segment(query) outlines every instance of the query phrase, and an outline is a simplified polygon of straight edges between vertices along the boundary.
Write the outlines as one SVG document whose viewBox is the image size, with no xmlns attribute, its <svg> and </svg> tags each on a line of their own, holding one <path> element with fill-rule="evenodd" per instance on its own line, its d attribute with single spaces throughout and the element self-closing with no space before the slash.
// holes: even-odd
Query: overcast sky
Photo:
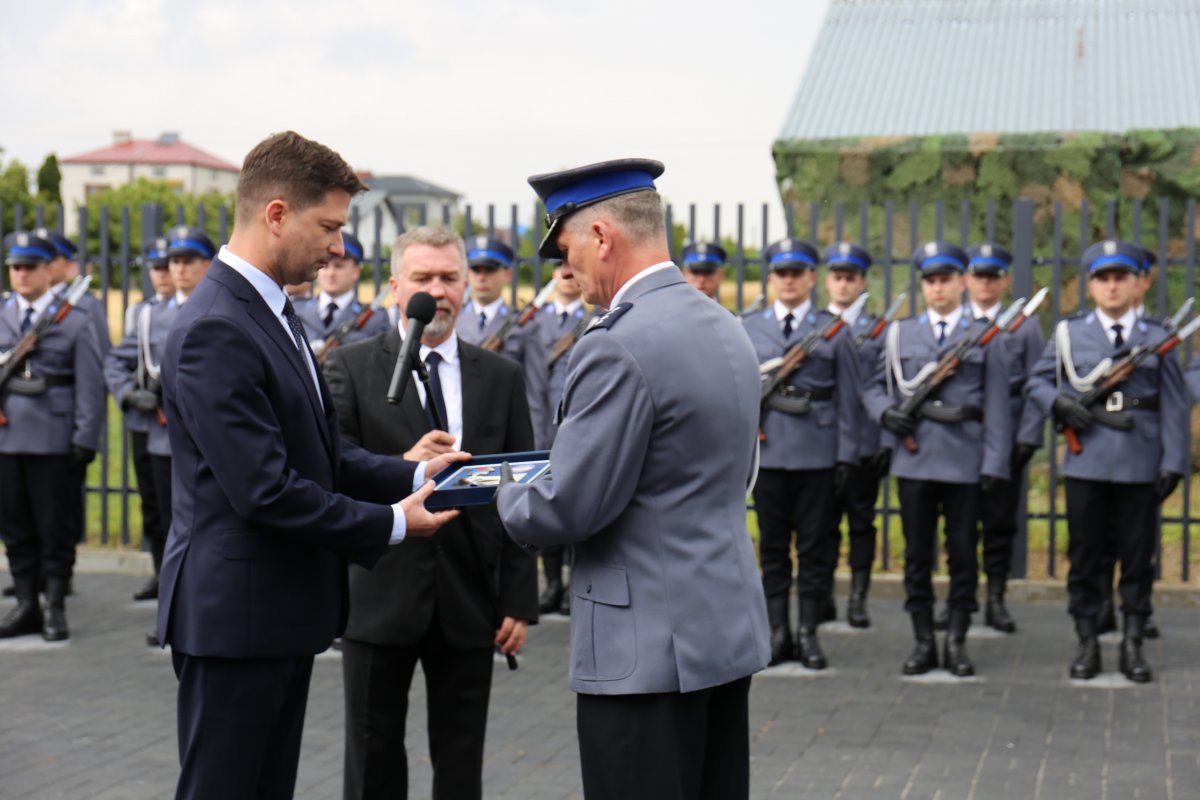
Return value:
<svg viewBox="0 0 1200 800">
<path fill-rule="evenodd" d="M 171 0 L 57 0 L 48 16 L 46 4 L 5 1 L 0 39 L 0 93 L 5 107 L 0 136 L 4 162 L 14 157 L 35 168 L 49 151 L 65 157 L 109 144 L 114 130 L 128 130 L 139 139 L 177 130 L 185 140 L 236 164 L 266 133 L 291 128 L 331 146 L 357 168 L 380 174 L 412 174 L 460 192 L 471 203 L 532 204 L 527 175 L 614 157 L 653 157 L 667 164 L 659 188 L 671 203 L 700 203 L 707 228 L 712 203 L 747 202 L 756 221 L 761 202 L 779 205 L 770 150 L 798 84 L 829 0 L 745 0 L 735 3 L 635 0 L 581 3 L 558 0 L 364 0 L 357 2 L 222 0 L 182 3 Z M 734 222 L 732 205 L 722 220 L 723 232 Z"/>
</svg>

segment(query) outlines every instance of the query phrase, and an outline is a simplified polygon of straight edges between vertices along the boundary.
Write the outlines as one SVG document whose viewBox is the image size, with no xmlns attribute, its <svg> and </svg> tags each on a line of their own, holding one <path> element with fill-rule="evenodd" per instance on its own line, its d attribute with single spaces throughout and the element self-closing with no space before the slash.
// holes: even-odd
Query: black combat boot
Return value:
<svg viewBox="0 0 1200 800">
<path fill-rule="evenodd" d="M 1006 578 L 998 576 L 989 576 L 987 583 L 987 597 L 985 615 L 985 623 L 994 629 L 1006 633 L 1013 633 L 1017 630 L 1015 623 L 1008 611 L 1005 604 Z"/>
<path fill-rule="evenodd" d="M 1144 634 L 1145 616 L 1136 614 L 1126 614 L 1124 622 L 1124 637 L 1121 643 L 1120 652 L 1120 670 L 1128 680 L 1139 683 L 1146 683 L 1152 681 L 1152 673 L 1150 668 L 1146 663 L 1142 654 L 1142 647 Z"/>
<path fill-rule="evenodd" d="M 546 578 L 546 586 L 539 598 L 538 603 L 539 613 L 544 614 L 558 611 L 563 599 L 564 589 L 562 578 L 562 556 L 558 553 L 551 554 L 543 552 L 542 555 L 543 571 Z"/>
<path fill-rule="evenodd" d="M 831 592 L 819 601 L 818 614 L 818 624 L 835 621 L 837 620 L 836 603 Z"/>
<path fill-rule="evenodd" d="M 771 658 L 769 665 L 774 666 L 793 658 L 793 640 L 789 617 L 789 595 L 785 593 L 767 598 L 767 607 L 770 630 Z"/>
<path fill-rule="evenodd" d="M 1145 619 L 1144 631 L 1143 634 L 1145 639 L 1156 639 L 1160 638 L 1160 631 L 1154 621 L 1152 615 L 1147 615 Z"/>
<path fill-rule="evenodd" d="M 797 648 L 797 658 L 807 669 L 820 670 L 827 668 L 827 661 L 819 642 L 817 631 L 819 617 L 823 616 L 821 609 L 821 601 L 817 599 L 801 598 L 799 602 L 799 622 Z"/>
<path fill-rule="evenodd" d="M 957 677 L 967 677 L 975 674 L 975 669 L 969 658 L 965 645 L 968 630 L 970 626 L 970 613 L 962 610 L 950 609 L 949 614 L 948 627 L 946 635 L 943 662 L 945 669 Z"/>
<path fill-rule="evenodd" d="M 65 597 L 67 593 L 68 579 L 48 576 L 46 580 L 46 591 L 47 607 L 42 634 L 45 641 L 59 641 L 66 640 L 69 635 L 65 613 Z"/>
<path fill-rule="evenodd" d="M 1089 680 L 1097 676 L 1101 670 L 1101 656 L 1098 638 L 1096 617 L 1075 617 L 1075 627 L 1079 642 L 1079 649 L 1076 657 L 1070 667 L 1070 675 L 1071 679 Z"/>
<path fill-rule="evenodd" d="M 942 605 L 934 617 L 934 628 L 939 631 L 943 631 L 948 629 L 950 613 L 949 609 L 947 605 Z"/>
<path fill-rule="evenodd" d="M 850 626 L 856 628 L 868 628 L 871 624 L 867 609 L 866 599 L 870 583 L 871 574 L 869 570 L 854 570 L 851 577 L 851 588 L 847 608 L 847 620 Z"/>
<path fill-rule="evenodd" d="M 937 668 L 938 664 L 932 608 L 928 608 L 911 614 L 915 643 L 914 649 L 903 665 L 903 675 L 915 675 L 924 674 Z"/>
<path fill-rule="evenodd" d="M 37 580 L 32 574 L 23 576 L 14 576 L 14 594 L 17 599 L 17 606 L 8 613 L 0 623 L 0 638 L 10 638 L 42 631 L 43 617 L 38 601 Z"/>
</svg>

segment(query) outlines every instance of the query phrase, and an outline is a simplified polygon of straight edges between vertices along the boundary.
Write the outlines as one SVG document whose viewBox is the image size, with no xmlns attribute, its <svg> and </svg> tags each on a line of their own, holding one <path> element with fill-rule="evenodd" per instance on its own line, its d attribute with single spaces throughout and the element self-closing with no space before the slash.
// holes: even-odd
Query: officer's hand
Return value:
<svg viewBox="0 0 1200 800">
<path fill-rule="evenodd" d="M 889 473 L 892 456 L 892 451 L 889 449 L 881 449 L 869 459 L 870 464 L 874 471 L 878 480 Z"/>
<path fill-rule="evenodd" d="M 979 484 L 981 492 L 986 495 L 993 492 L 997 489 L 1000 482 L 998 479 L 990 475 L 981 475 Z"/>
<path fill-rule="evenodd" d="M 847 487 L 855 477 L 855 467 L 849 463 L 839 462 L 835 466 L 833 478 L 833 484 L 834 492 L 838 494 L 843 494 Z"/>
<path fill-rule="evenodd" d="M 1036 446 L 1029 444 L 1019 443 L 1012 449 L 1011 464 L 1011 474 L 1014 481 L 1018 480 L 1022 471 L 1029 462 L 1036 451 Z"/>
<path fill-rule="evenodd" d="M 404 454 L 403 458 L 412 461 L 421 461 L 428 460 L 440 455 L 453 452 L 455 440 L 452 435 L 444 431 L 434 430 L 423 435 L 413 447 Z M 426 473 L 431 475 L 435 473 Z"/>
<path fill-rule="evenodd" d="M 1086 406 L 1080 403 L 1077 398 L 1066 395 L 1060 395 L 1053 401 L 1052 412 L 1056 419 L 1068 427 L 1078 431 L 1082 431 L 1089 427 L 1093 420 L 1093 416 Z"/>
<path fill-rule="evenodd" d="M 131 408 L 143 413 L 153 413 L 159 405 L 159 399 L 157 394 L 147 389 L 138 388 L 134 388 L 127 391 L 122 397 L 122 405 L 128 408 Z"/>
<path fill-rule="evenodd" d="M 519 653 L 527 637 L 528 621 L 507 616 L 503 619 L 500 627 L 495 634 L 494 643 L 503 655 L 515 655 Z"/>
<path fill-rule="evenodd" d="M 1155 499 L 1156 503 L 1161 503 L 1174 492 L 1181 481 L 1183 477 L 1178 474 L 1169 472 L 1162 472 L 1158 477 L 1154 486 Z"/>
<path fill-rule="evenodd" d="M 892 433 L 902 438 L 910 436 L 914 433 L 917 425 L 917 420 L 894 407 L 886 410 L 881 421 L 882 426 Z"/>
<path fill-rule="evenodd" d="M 457 510 L 432 512 L 424 507 L 424 502 L 433 491 L 435 484 L 431 479 L 425 483 L 420 489 L 401 501 L 400 505 L 404 511 L 406 522 L 406 537 L 428 537 L 433 535 L 439 527 L 457 517 L 461 513 Z"/>
<path fill-rule="evenodd" d="M 73 464 L 80 466 L 90 464 L 94 459 L 96 455 L 96 451 L 91 449 L 86 448 L 75 445 L 72 445 L 70 459 Z"/>
<path fill-rule="evenodd" d="M 458 451 L 454 451 L 435 456 L 426 461 L 426 465 L 425 474 L 426 478 L 432 478 L 448 467 L 450 464 L 469 460 L 472 457 L 470 453 Z"/>
</svg>

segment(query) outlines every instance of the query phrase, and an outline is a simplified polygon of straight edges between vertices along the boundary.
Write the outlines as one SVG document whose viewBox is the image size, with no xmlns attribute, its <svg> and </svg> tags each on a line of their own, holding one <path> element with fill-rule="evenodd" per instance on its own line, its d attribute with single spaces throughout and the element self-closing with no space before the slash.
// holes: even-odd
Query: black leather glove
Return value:
<svg viewBox="0 0 1200 800">
<path fill-rule="evenodd" d="M 75 445 L 72 445 L 70 456 L 71 463 L 77 466 L 84 466 L 91 463 L 94 459 L 96 455 L 96 451 L 91 449 L 86 448 Z"/>
<path fill-rule="evenodd" d="M 834 468 L 833 483 L 834 492 L 839 495 L 843 494 L 848 486 L 855 478 L 855 474 L 856 470 L 853 464 L 842 462 L 838 462 Z"/>
<path fill-rule="evenodd" d="M 995 491 L 998 487 L 1001 481 L 993 476 L 989 475 L 981 475 L 979 484 L 981 492 L 986 495 Z"/>
<path fill-rule="evenodd" d="M 1080 431 L 1087 429 L 1093 421 L 1093 414 L 1075 398 L 1067 395 L 1060 395 L 1053 400 L 1052 411 L 1055 418 L 1067 427 Z"/>
<path fill-rule="evenodd" d="M 124 393 L 121 399 L 122 406 L 126 408 L 131 408 L 144 413 L 153 413 L 159 404 L 158 396 L 153 392 L 147 389 L 133 388 Z"/>
<path fill-rule="evenodd" d="M 873 470 L 877 480 L 881 479 L 889 473 L 892 456 L 892 451 L 889 449 L 882 449 L 868 459 L 870 465 Z"/>
<path fill-rule="evenodd" d="M 1154 485 L 1155 502 L 1160 504 L 1175 491 L 1182 479 L 1181 475 L 1171 472 L 1161 472 Z"/>
<path fill-rule="evenodd" d="M 917 420 L 894 407 L 886 410 L 883 415 L 881 422 L 882 426 L 892 433 L 902 438 L 913 435 L 917 425 Z"/>
<path fill-rule="evenodd" d="M 1021 443 L 1017 443 L 1012 450 L 1011 461 L 1011 470 L 1012 480 L 1018 480 L 1022 471 L 1029 462 L 1036 451 L 1037 448 L 1033 445 Z"/>
</svg>

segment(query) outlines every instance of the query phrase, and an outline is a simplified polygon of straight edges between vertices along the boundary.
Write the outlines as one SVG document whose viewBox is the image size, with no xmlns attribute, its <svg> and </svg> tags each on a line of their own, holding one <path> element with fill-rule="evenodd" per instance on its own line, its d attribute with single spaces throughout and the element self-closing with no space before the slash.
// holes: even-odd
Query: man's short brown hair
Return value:
<svg viewBox="0 0 1200 800">
<path fill-rule="evenodd" d="M 292 131 L 273 134 L 254 147 L 245 158 L 238 180 L 236 197 L 238 216 L 242 217 L 274 199 L 284 199 L 294 210 L 299 211 L 322 202 L 329 191 L 340 189 L 353 196 L 367 188 L 343 158 L 332 149 Z"/>
</svg>

